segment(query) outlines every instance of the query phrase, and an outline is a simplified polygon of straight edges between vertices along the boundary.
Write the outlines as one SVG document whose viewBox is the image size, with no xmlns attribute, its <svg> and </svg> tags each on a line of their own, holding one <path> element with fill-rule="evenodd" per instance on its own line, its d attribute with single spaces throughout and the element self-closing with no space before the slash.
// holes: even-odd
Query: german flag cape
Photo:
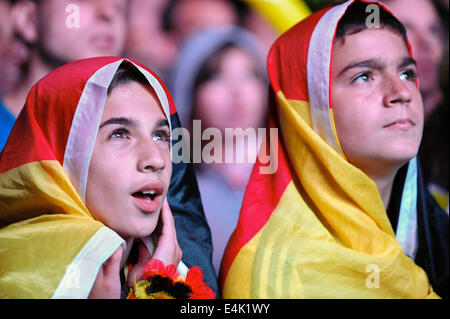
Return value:
<svg viewBox="0 0 450 319">
<path fill-rule="evenodd" d="M 264 166 L 259 160 L 255 165 L 245 195 L 237 227 L 229 242 L 222 264 L 220 282 L 224 298 L 428 298 L 436 297 L 423 269 L 416 265 L 411 257 L 416 251 L 416 205 L 414 192 L 417 188 L 417 164 L 415 159 L 410 162 L 404 189 L 399 227 L 406 231 L 394 233 L 375 183 L 363 172 L 349 163 L 342 154 L 334 130 L 329 94 L 331 56 L 333 40 L 337 25 L 352 1 L 317 12 L 283 34 L 273 45 L 268 56 L 268 70 L 271 84 L 270 115 L 270 127 L 279 128 L 278 140 L 273 136 L 267 138 L 266 148 L 276 148 L 278 155 L 278 168 L 275 174 L 262 174 Z"/>
<path fill-rule="evenodd" d="M 147 79 L 156 92 L 169 123 L 176 110 L 165 86 L 153 72 L 133 61 L 116 57 L 103 57 L 77 61 L 58 68 L 38 82 L 30 91 L 24 108 L 19 116 L 0 159 L 0 298 L 87 298 L 100 267 L 124 241 L 117 233 L 94 219 L 84 202 L 89 164 L 102 114 L 109 85 L 119 66 L 123 63 L 134 65 Z"/>
</svg>

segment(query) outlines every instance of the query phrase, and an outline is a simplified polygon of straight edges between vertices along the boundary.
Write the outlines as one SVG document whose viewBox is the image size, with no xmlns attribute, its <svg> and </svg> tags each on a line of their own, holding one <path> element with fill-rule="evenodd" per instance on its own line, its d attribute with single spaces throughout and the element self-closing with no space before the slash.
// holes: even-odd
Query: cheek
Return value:
<svg viewBox="0 0 450 319">
<path fill-rule="evenodd" d="M 93 215 L 98 219 L 105 221 L 106 212 L 107 208 L 112 206 L 116 198 L 118 198 L 117 193 L 118 186 L 123 182 L 124 169 L 117 169 L 117 163 L 113 162 L 114 157 L 110 157 L 108 161 L 106 156 L 101 157 L 94 152 L 91 159 L 86 187 L 86 205 Z"/>
<path fill-rule="evenodd" d="M 413 103 L 414 111 L 414 112 L 416 116 L 417 123 L 421 130 L 423 129 L 425 112 L 424 114 L 424 106 L 422 96 L 419 91 L 415 86 L 414 89 L 414 94 L 413 101 L 416 101 Z"/>
<path fill-rule="evenodd" d="M 429 50 L 428 54 L 432 53 L 431 54 L 431 58 L 437 62 L 439 62 L 442 57 L 444 49 L 444 37 L 442 37 L 436 32 L 434 32 L 430 30 L 428 30 L 427 36 L 424 40 Z"/>
<path fill-rule="evenodd" d="M 117 17 L 115 21 L 114 27 L 114 31 L 113 33 L 117 42 L 117 46 L 121 48 L 124 46 L 127 40 L 127 29 L 126 20 L 122 17 Z M 149 30 L 146 30 L 139 33 L 145 33 Z M 143 41 L 147 41 L 147 39 L 143 39 L 145 40 L 140 40 Z"/>
<path fill-rule="evenodd" d="M 172 173 L 172 163 L 171 158 L 170 149 L 166 149 L 164 154 L 165 166 L 164 173 L 163 171 L 162 177 L 162 181 L 168 190 L 169 187 Z"/>
<path fill-rule="evenodd" d="M 50 15 L 47 16 L 45 15 L 40 17 L 38 24 L 37 31 L 38 29 L 40 39 L 38 40 L 45 45 L 45 44 L 50 45 L 59 41 L 65 39 L 62 39 L 62 34 L 68 30 L 65 25 L 65 21 L 60 18 L 62 17 L 53 17 Z"/>
<path fill-rule="evenodd" d="M 197 92 L 196 105 L 196 112 L 200 119 L 207 121 L 209 119 L 215 117 L 226 109 L 225 106 L 229 98 L 226 90 L 223 86 L 212 83 L 210 84 L 206 84 L 199 88 Z"/>
<path fill-rule="evenodd" d="M 252 81 L 247 84 L 248 85 L 243 86 L 243 93 L 246 100 L 246 102 L 248 102 L 256 107 L 259 106 L 264 105 L 266 96 L 265 95 L 266 90 L 263 84 L 258 82 L 259 81 Z"/>
<path fill-rule="evenodd" d="M 360 139 L 360 135 L 362 132 L 359 126 L 360 121 L 357 120 L 357 116 L 351 112 L 345 112 L 338 110 L 334 110 L 333 117 L 334 115 L 334 123 L 337 135 L 337 137 L 342 148 L 344 148 L 345 153 L 347 147 L 353 144 Z"/>
<path fill-rule="evenodd" d="M 365 97 L 361 99 L 355 97 L 349 98 L 345 95 L 333 100 L 332 98 L 333 112 L 333 118 L 339 142 L 345 153 L 352 153 L 354 148 L 356 149 L 366 142 L 370 136 L 371 125 L 378 118 L 373 114 L 368 114 L 369 108 L 357 108 L 353 106 L 361 106 L 367 104 L 367 98 Z"/>
<path fill-rule="evenodd" d="M 158 176 L 157 176 L 160 181 L 163 185 L 164 189 L 167 191 L 169 187 L 172 173 L 172 166 L 171 151 L 168 143 L 160 141 L 161 142 L 155 142 L 156 147 L 155 152 L 159 152 L 159 156 L 164 160 L 164 166 L 163 170 L 159 171 Z M 141 174 L 135 170 L 134 172 L 132 167 L 128 179 L 132 178 L 136 173 Z M 132 162 L 131 158 L 128 162 Z"/>
</svg>

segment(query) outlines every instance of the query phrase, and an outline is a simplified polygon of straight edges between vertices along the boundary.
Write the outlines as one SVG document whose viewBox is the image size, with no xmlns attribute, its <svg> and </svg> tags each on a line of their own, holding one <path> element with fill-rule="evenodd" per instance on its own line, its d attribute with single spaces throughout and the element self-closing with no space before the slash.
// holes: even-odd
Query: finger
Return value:
<svg viewBox="0 0 450 319">
<path fill-rule="evenodd" d="M 161 212 L 162 228 L 161 234 L 157 241 L 156 248 L 153 257 L 162 261 L 167 264 L 173 264 L 177 265 L 181 259 L 181 250 L 178 243 L 176 233 L 174 219 L 166 198 L 163 204 Z"/>
<path fill-rule="evenodd" d="M 161 231 L 158 240 L 176 240 L 176 235 L 174 219 L 170 208 L 168 204 L 167 199 L 165 199 L 162 209 L 161 214 Z"/>
<path fill-rule="evenodd" d="M 162 213 L 163 221 L 174 224 L 174 219 L 171 210 L 170 206 L 169 206 L 167 198 L 164 201 L 162 208 Z"/>
<path fill-rule="evenodd" d="M 176 235 L 175 228 L 175 224 L 173 216 L 166 197 L 161 212 L 161 235 L 167 235 L 174 236 Z"/>
<path fill-rule="evenodd" d="M 103 265 L 103 276 L 107 277 L 114 276 L 115 276 L 119 273 L 120 269 L 120 262 L 122 258 L 123 252 L 123 248 L 121 245 L 110 257 Z"/>
<path fill-rule="evenodd" d="M 163 225 L 167 226 L 166 227 L 165 230 L 171 238 L 175 245 L 176 254 L 178 260 L 182 260 L 181 259 L 182 252 L 178 242 L 175 223 L 174 218 L 167 200 L 167 197 L 165 203 L 164 218 Z"/>
<path fill-rule="evenodd" d="M 172 214 L 166 198 L 163 203 L 161 210 L 159 221 L 157 226 L 152 234 L 152 237 L 156 246 L 162 241 L 173 240 L 174 234 L 175 233 L 174 226 L 174 222 Z"/>
</svg>

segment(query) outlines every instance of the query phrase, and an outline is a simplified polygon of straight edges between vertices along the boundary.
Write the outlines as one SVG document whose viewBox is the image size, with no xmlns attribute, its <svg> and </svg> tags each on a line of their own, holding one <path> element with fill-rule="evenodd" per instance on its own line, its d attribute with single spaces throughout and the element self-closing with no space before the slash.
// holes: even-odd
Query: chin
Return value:
<svg viewBox="0 0 450 319">
<path fill-rule="evenodd" d="M 150 235 L 155 231 L 157 224 L 157 220 L 151 223 L 147 222 L 136 222 L 135 227 L 130 228 L 123 232 L 126 234 L 126 237 L 139 238 L 141 238 L 146 237 Z"/>
<path fill-rule="evenodd" d="M 392 154 L 388 154 L 390 155 L 384 157 L 384 161 L 390 165 L 391 166 L 399 168 L 406 164 L 407 163 L 411 160 L 417 155 L 417 151 L 409 151 L 411 152 L 406 152 L 400 153 L 400 152 Z"/>
<path fill-rule="evenodd" d="M 408 161 L 412 159 L 418 154 L 419 147 L 418 143 L 413 145 L 406 145 L 395 148 L 394 148 L 389 152 L 392 158 L 395 159 L 399 160 Z"/>
</svg>

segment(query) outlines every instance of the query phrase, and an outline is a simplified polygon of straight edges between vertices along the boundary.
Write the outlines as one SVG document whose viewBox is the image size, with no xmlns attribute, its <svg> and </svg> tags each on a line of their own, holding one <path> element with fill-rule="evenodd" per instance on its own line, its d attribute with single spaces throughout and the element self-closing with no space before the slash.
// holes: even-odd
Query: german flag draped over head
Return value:
<svg viewBox="0 0 450 319">
<path fill-rule="evenodd" d="M 172 129 L 174 117 L 179 124 L 171 97 L 164 85 L 152 71 L 133 61 L 117 57 L 102 57 L 76 61 L 60 67 L 39 81 L 29 92 L 24 109 L 19 116 L 0 159 L 0 298 L 87 298 L 100 267 L 124 241 L 116 232 L 95 220 L 85 205 L 85 194 L 89 164 L 107 95 L 107 90 L 115 73 L 122 63 L 128 63 L 138 69 L 146 78 L 155 91 Z M 182 191 L 184 186 L 178 184 L 186 182 L 186 169 L 174 169 L 174 187 Z M 188 205 L 193 198 L 192 206 L 201 205 L 197 190 L 181 197 Z M 174 199 L 175 209 L 179 210 L 183 203 Z"/>
<path fill-rule="evenodd" d="M 270 127 L 279 128 L 278 141 L 267 137 L 265 149 L 277 147 L 278 153 L 278 168 L 275 174 L 262 174 L 260 168 L 265 166 L 259 161 L 255 164 L 245 195 L 237 227 L 228 244 L 222 264 L 220 283 L 224 298 L 419 298 L 436 297 L 424 271 L 409 256 L 414 255 L 417 247 L 408 244 L 416 242 L 416 228 L 399 224 L 416 221 L 416 206 L 414 191 L 417 187 L 417 164 L 415 158 L 409 163 L 402 201 L 403 206 L 396 235 L 392 227 L 375 183 L 365 174 L 347 161 L 342 153 L 335 133 L 329 95 L 331 55 L 336 26 L 353 0 L 343 4 L 317 12 L 284 33 L 271 48 L 268 58 L 268 70 L 271 84 L 270 99 Z M 398 232 L 399 228 L 405 228 L 405 232 Z"/>
</svg>

